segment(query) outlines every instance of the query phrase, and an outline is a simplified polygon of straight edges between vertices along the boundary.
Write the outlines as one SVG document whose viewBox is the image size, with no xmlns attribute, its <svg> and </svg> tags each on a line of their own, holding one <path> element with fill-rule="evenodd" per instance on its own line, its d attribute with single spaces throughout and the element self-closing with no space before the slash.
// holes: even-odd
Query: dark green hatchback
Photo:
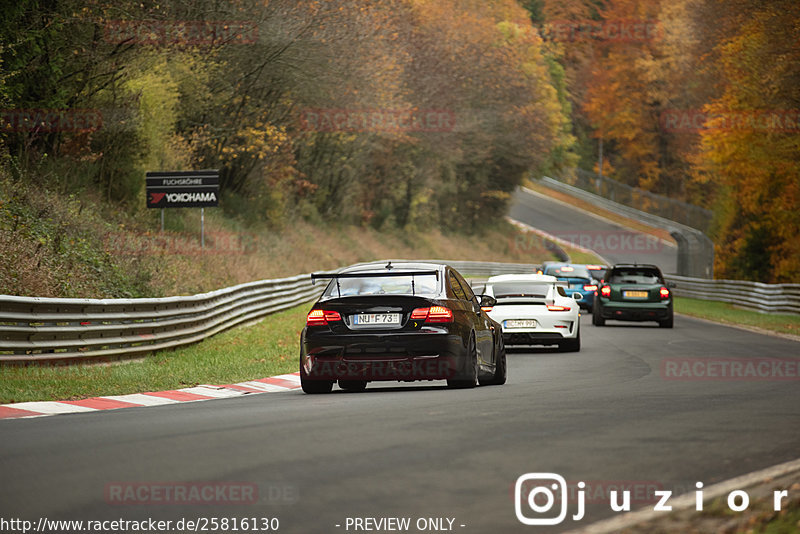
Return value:
<svg viewBox="0 0 800 534">
<path fill-rule="evenodd" d="M 607 319 L 630 321 L 657 321 L 662 328 L 673 328 L 673 303 L 670 288 L 674 286 L 665 282 L 659 268 L 654 265 L 619 264 L 612 267 L 607 273 L 594 298 L 592 323 L 596 326 L 603 326 Z"/>
</svg>

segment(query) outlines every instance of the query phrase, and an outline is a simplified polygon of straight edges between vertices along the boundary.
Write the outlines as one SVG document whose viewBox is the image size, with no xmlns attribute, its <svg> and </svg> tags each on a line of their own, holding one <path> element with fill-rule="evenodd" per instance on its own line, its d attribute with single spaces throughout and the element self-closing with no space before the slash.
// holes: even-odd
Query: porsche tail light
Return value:
<svg viewBox="0 0 800 534">
<path fill-rule="evenodd" d="M 448 323 L 453 322 L 453 312 L 448 308 L 441 306 L 435 306 L 428 308 L 418 308 L 413 311 L 410 318 L 413 320 L 423 320 L 427 323 Z"/>
<path fill-rule="evenodd" d="M 604 297 L 610 297 L 611 295 L 611 290 L 610 286 L 605 285 L 600 288 L 601 295 Z"/>
<path fill-rule="evenodd" d="M 659 291 L 659 295 L 662 300 L 667 299 L 670 297 L 670 293 L 668 289 L 668 288 L 662 286 Z"/>
<path fill-rule="evenodd" d="M 584 285 L 583 288 L 584 291 L 597 291 L 598 288 L 597 285 L 591 284 L 589 285 Z"/>
<path fill-rule="evenodd" d="M 558 312 L 563 311 L 570 311 L 571 308 L 568 306 L 548 305 L 546 306 L 549 311 L 554 311 Z"/>
<path fill-rule="evenodd" d="M 317 326 L 326 325 L 330 322 L 342 321 L 341 315 L 338 312 L 318 309 L 313 309 L 308 314 L 306 324 L 308 326 Z"/>
</svg>

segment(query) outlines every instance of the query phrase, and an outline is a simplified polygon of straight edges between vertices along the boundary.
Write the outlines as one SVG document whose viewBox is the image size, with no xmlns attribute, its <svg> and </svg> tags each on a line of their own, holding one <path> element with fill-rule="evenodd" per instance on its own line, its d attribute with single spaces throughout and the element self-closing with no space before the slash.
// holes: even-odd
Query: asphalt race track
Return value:
<svg viewBox="0 0 800 534">
<path fill-rule="evenodd" d="M 512 218 L 561 238 L 571 243 L 577 244 L 596 251 L 610 262 L 615 263 L 632 262 L 657 264 L 665 274 L 675 274 L 677 270 L 677 245 L 670 246 L 654 237 L 639 233 L 556 202 L 549 201 L 541 196 L 518 189 L 514 196 L 514 202 L 509 213 Z"/>
<path fill-rule="evenodd" d="M 664 379 L 660 366 L 665 359 L 679 357 L 710 358 L 795 357 L 799 348 L 794 342 L 678 317 L 673 331 L 648 324 L 595 327 L 583 316 L 583 351 L 563 354 L 546 349 L 510 354 L 508 384 L 453 391 L 437 385 L 382 385 L 363 392 L 310 396 L 298 391 L 151 408 L 0 421 L 0 509 L 1 517 L 99 519 L 150 517 L 166 518 L 223 516 L 278 517 L 284 532 L 345 532 L 346 517 L 454 517 L 456 530 L 474 532 L 542 530 L 517 522 L 511 488 L 518 476 L 528 472 L 556 472 L 570 481 L 626 481 L 635 485 L 652 484 L 681 493 L 694 490 L 694 482 L 712 483 L 795 458 L 800 448 L 800 391 L 797 381 L 689 381 Z M 121 505 L 105 502 L 107 484 L 168 483 L 176 481 L 255 483 L 261 503 L 226 505 Z M 587 503 L 587 518 L 579 524 L 568 521 L 561 528 L 586 524 L 589 520 L 613 515 L 605 501 Z"/>
<path fill-rule="evenodd" d="M 547 348 L 509 354 L 509 379 L 507 385 L 448 391 L 441 383 L 372 385 L 364 392 L 312 396 L 295 391 L 185 404 L 0 421 L 0 518 L 93 520 L 118 519 L 279 518 L 279 532 L 366 532 L 348 527 L 347 518 L 410 518 L 413 533 L 419 518 L 452 518 L 454 532 L 534 532 L 572 529 L 612 515 L 606 491 L 587 497 L 587 517 L 549 528 L 525 526 L 516 519 L 513 489 L 518 476 L 531 472 L 555 472 L 571 483 L 583 480 L 602 491 L 621 484 L 633 490 L 633 510 L 653 503 L 636 497 L 643 488 L 674 490 L 676 494 L 694 491 L 697 480 L 707 485 L 800 457 L 800 382 L 773 375 L 763 378 L 696 380 L 669 374 L 675 358 L 704 363 L 718 359 L 770 358 L 796 364 L 800 346 L 796 342 L 677 316 L 674 329 L 659 329 L 655 323 L 610 323 L 605 328 L 593 327 L 588 316 L 582 316 L 582 352 L 559 353 Z M 233 504 L 224 492 L 196 504 L 176 504 L 153 498 L 126 504 L 114 499 L 113 489 L 172 485 L 188 481 L 202 486 L 255 488 L 255 499 Z M 525 220 L 539 202 L 516 205 L 514 217 L 546 230 L 543 219 Z M 576 512 L 576 503 L 568 501 L 569 516 Z"/>
</svg>

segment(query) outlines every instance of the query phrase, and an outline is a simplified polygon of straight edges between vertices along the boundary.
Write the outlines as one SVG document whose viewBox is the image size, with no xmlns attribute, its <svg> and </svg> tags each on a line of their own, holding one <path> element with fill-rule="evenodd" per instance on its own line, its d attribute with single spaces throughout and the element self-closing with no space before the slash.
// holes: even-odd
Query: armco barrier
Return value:
<svg viewBox="0 0 800 534">
<path fill-rule="evenodd" d="M 309 274 L 294 277 L 248 283 L 193 296 L 141 299 L 81 299 L 35 298 L 0 295 L 0 363 L 46 362 L 125 357 L 195 343 L 223 330 L 316 298 L 325 286 L 312 286 Z"/>
<path fill-rule="evenodd" d="M 23 364 L 27 362 L 65 362 L 83 360 L 100 360 L 141 355 L 150 352 L 195 343 L 231 327 L 261 318 L 269 314 L 316 299 L 324 289 L 324 283 L 312 286 L 309 273 L 293 277 L 253 282 L 192 296 L 140 299 L 71 299 L 24 297 L 0 295 L 0 364 Z M 536 265 L 454 261 L 449 263 L 458 270 L 476 276 L 532 271 Z"/>
<path fill-rule="evenodd" d="M 709 280 L 678 276 L 665 276 L 666 280 L 676 283 L 673 293 L 677 296 L 689 297 L 698 299 L 731 303 L 739 307 L 746 308 L 768 313 L 779 313 L 800 315 L 800 284 L 766 284 L 757 282 L 734 280 Z"/>
<path fill-rule="evenodd" d="M 316 299 L 323 292 L 324 284 L 312 285 L 308 274 L 293 277 L 253 282 L 192 296 L 145 299 L 69 299 L 24 297 L 0 295 L 0 363 L 21 364 L 28 362 L 56 362 L 125 357 L 195 343 L 231 327 L 258 319 L 272 313 Z M 800 314 L 800 284 L 771 285 L 744 281 L 709 280 L 671 275 L 668 280 L 676 283 L 675 295 L 726 302 L 764 312 Z M 501 274 L 532 273 L 538 265 L 506 263 L 461 261 L 446 261 L 463 274 L 478 278 Z M 439 262 L 443 260 L 417 260 Z M 404 260 L 382 260 L 397 262 Z"/>
<path fill-rule="evenodd" d="M 713 212 L 707 209 L 625 184 L 605 176 L 577 168 L 566 170 L 567 175 L 571 175 L 565 181 L 571 185 L 621 204 L 706 232 L 710 229 L 713 218 Z"/>
</svg>

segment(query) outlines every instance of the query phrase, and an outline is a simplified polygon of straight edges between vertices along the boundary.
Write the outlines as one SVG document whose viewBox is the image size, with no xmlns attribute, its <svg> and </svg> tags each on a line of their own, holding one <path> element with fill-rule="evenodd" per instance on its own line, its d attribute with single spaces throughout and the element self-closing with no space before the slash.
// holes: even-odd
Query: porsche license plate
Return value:
<svg viewBox="0 0 800 534">
<path fill-rule="evenodd" d="M 396 313 L 375 313 L 373 314 L 358 314 L 353 317 L 353 324 L 358 325 L 400 325 L 400 314 Z"/>
<path fill-rule="evenodd" d="M 506 320 L 504 326 L 507 328 L 536 328 L 537 324 L 536 320 L 530 319 L 528 320 Z"/>
<path fill-rule="evenodd" d="M 624 297 L 627 298 L 647 298 L 648 296 L 648 292 L 646 291 L 624 291 Z"/>
</svg>

